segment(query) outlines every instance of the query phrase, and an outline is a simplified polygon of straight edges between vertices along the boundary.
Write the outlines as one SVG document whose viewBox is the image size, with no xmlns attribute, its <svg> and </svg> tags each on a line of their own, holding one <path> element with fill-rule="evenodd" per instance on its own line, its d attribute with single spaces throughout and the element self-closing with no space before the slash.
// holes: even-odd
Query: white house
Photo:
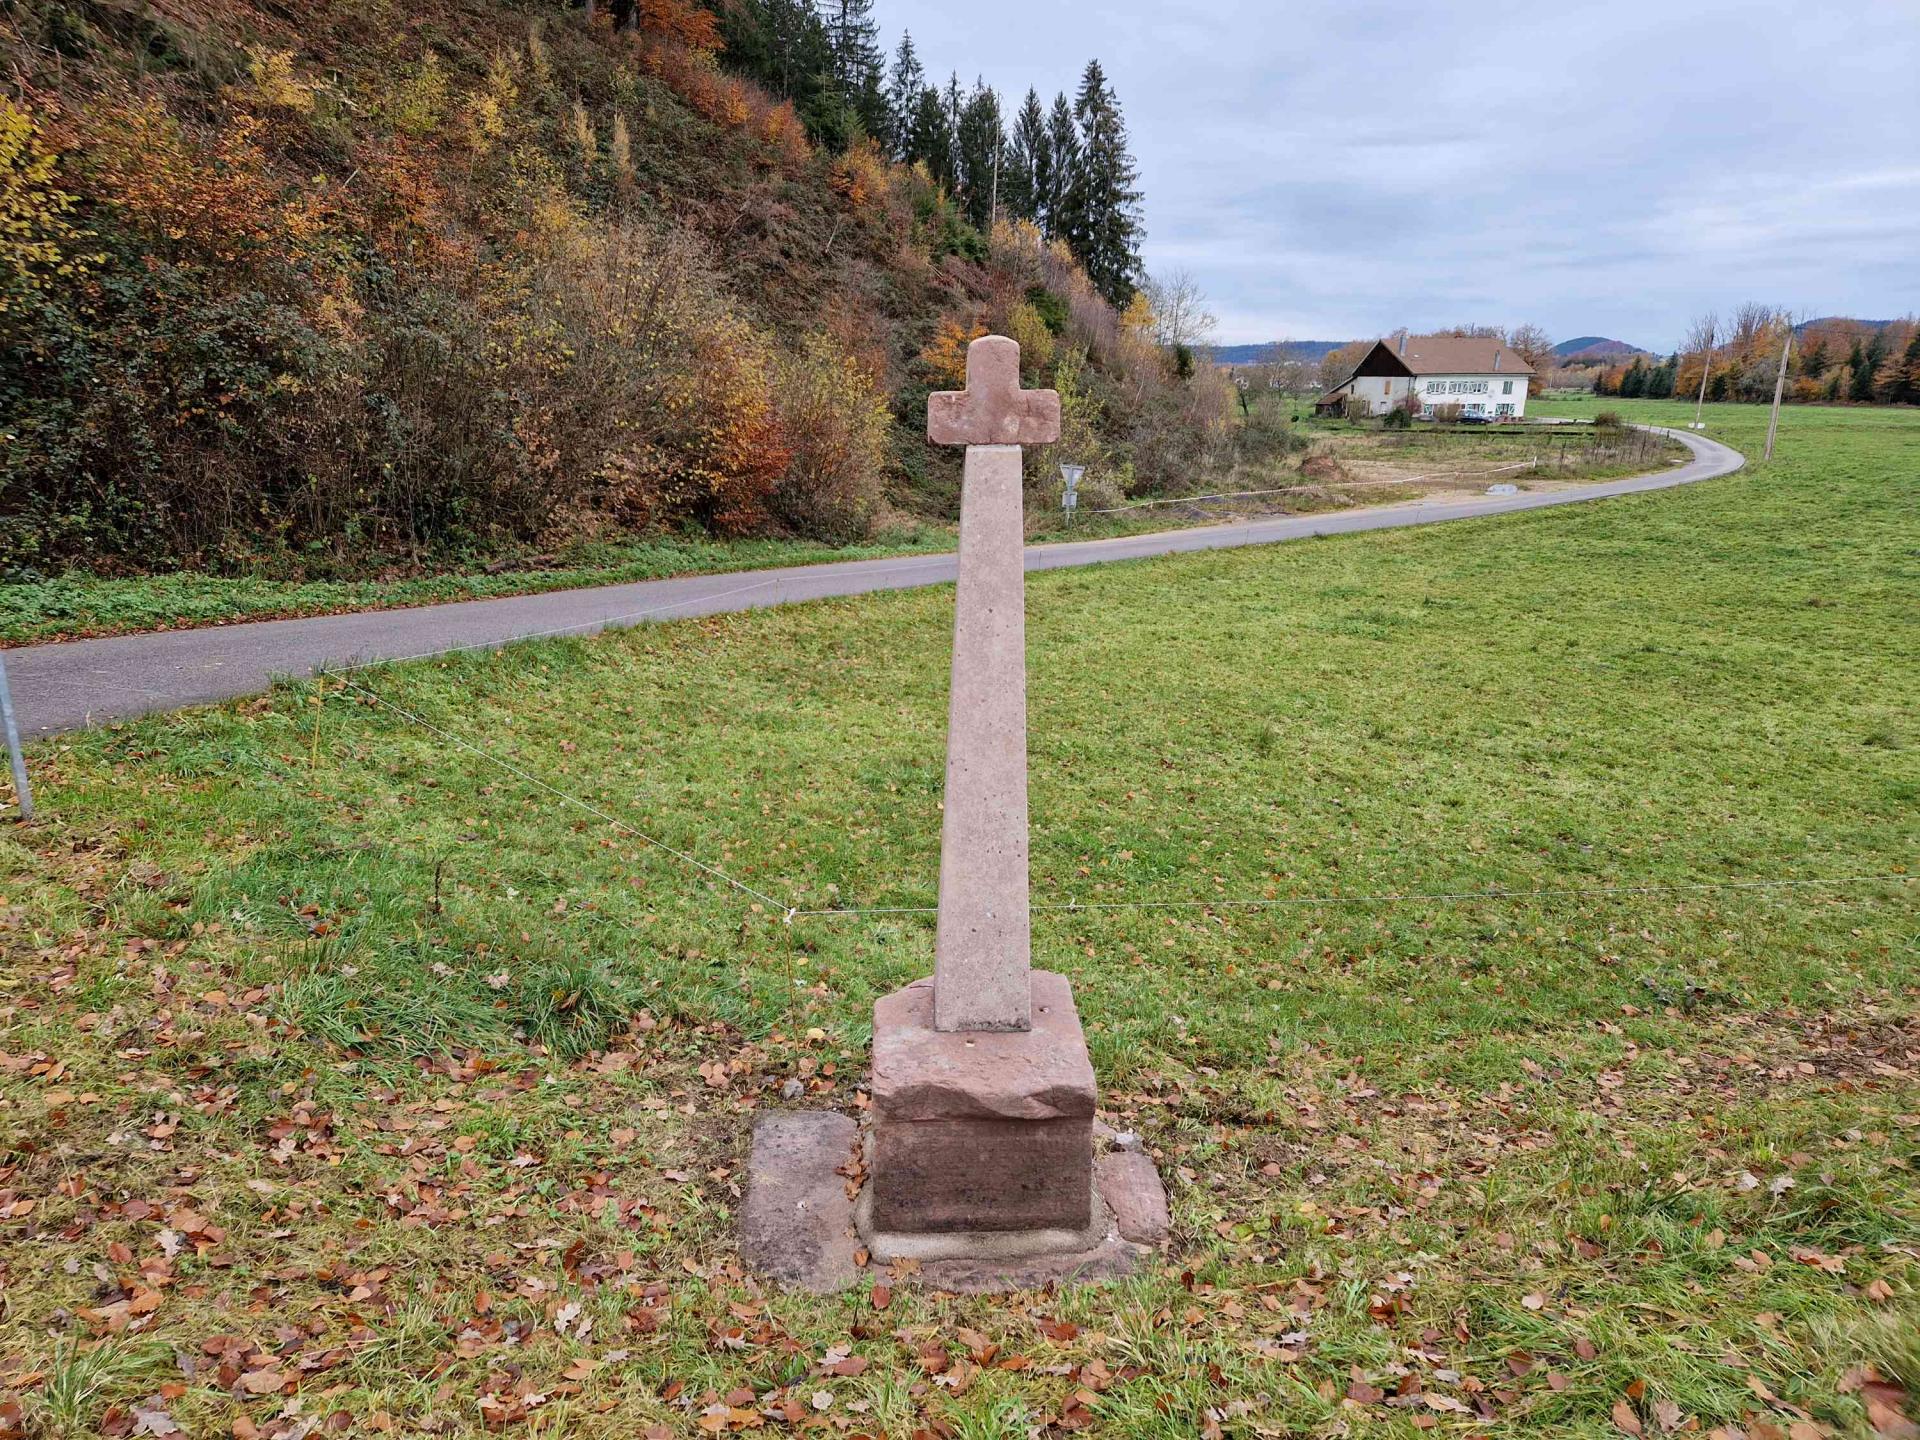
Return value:
<svg viewBox="0 0 1920 1440">
<path fill-rule="evenodd" d="M 1382 415 L 1406 402 L 1410 394 L 1418 415 L 1430 419 L 1439 407 L 1457 407 L 1457 414 L 1516 420 L 1524 415 L 1529 380 L 1534 372 L 1522 356 L 1497 339 L 1442 336 L 1409 336 L 1403 333 L 1375 343 L 1349 377 L 1314 403 L 1322 414 L 1345 408 L 1349 395 L 1361 399 L 1369 415 Z"/>
</svg>

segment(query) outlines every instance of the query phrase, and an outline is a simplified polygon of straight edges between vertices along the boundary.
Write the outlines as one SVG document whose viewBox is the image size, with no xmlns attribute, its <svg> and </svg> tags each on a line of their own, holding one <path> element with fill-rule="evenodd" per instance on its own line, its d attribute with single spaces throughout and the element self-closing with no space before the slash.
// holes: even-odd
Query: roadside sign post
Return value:
<svg viewBox="0 0 1920 1440">
<path fill-rule="evenodd" d="M 1063 512 L 1067 523 L 1071 524 L 1077 511 L 1077 486 L 1085 471 L 1086 466 L 1062 464 L 1060 468 L 1063 480 Z"/>
<path fill-rule="evenodd" d="M 0 653 L 0 721 L 3 721 L 15 792 L 22 822 L 31 821 L 34 813 L 33 803 L 4 661 L 4 655 Z"/>
</svg>

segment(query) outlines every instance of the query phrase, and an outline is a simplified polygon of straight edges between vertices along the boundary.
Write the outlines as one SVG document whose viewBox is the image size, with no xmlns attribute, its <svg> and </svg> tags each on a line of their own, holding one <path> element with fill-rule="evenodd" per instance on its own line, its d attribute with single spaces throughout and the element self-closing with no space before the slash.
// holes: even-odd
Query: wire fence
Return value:
<svg viewBox="0 0 1920 1440">
<path fill-rule="evenodd" d="M 1720 880 L 1535 887 L 1490 886 L 1478 889 L 1364 892 L 1348 894 L 1157 899 L 1034 901 L 1029 909 L 1050 914 L 1190 910 L 1207 911 L 1552 901 L 1638 896 L 1811 890 L 1851 891 L 1873 886 L 1912 884 L 1916 877 L 1898 872 L 1827 877 L 1774 877 Z M 938 915 L 938 905 L 809 907 L 778 897 L 603 808 L 566 791 L 540 775 L 429 720 L 343 672 L 333 669 L 322 674 L 449 745 L 494 765 L 559 802 L 606 823 L 694 871 L 768 907 L 787 926 L 806 921 L 835 922 L 865 918 Z"/>
<path fill-rule="evenodd" d="M 1538 456 L 1518 463 L 1478 470 L 1431 472 L 1424 474 L 1386 479 L 1349 481 L 1332 481 L 1245 491 L 1149 499 L 1090 510 L 1091 514 L 1113 514 L 1141 508 L 1294 493 L 1321 493 L 1329 490 L 1411 485 L 1437 479 L 1477 477 L 1533 467 L 1538 464 Z"/>
<path fill-rule="evenodd" d="M 1346 894 L 1158 899 L 1034 901 L 1031 911 L 1049 913 L 1197 910 L 1206 911 L 1554 901 L 1616 897 L 1803 890 L 1856 891 L 1872 886 L 1913 884 L 1915 877 L 1901 872 L 1830 877 L 1771 877 L 1723 880 L 1420 891 L 1400 890 Z M 810 907 L 777 896 L 560 787 L 544 777 L 429 720 L 353 677 L 369 669 L 499 647 L 502 642 L 486 641 L 322 669 L 320 679 L 330 679 L 451 746 L 490 763 L 561 804 L 598 819 L 699 874 L 767 907 L 787 926 L 803 921 L 836 922 L 871 917 L 937 915 L 939 905 Z M 772 577 L 710 594 L 687 597 L 637 610 L 514 637 L 514 642 L 613 627 L 691 605 L 713 602 L 778 585 L 782 577 Z M 1138 502 L 1116 509 L 1324 489 L 1320 486 L 1289 486 L 1276 489 Z M 1536 459 L 1482 471 L 1448 472 L 1390 480 L 1344 482 L 1346 486 L 1404 485 L 1441 475 L 1494 474 L 1534 465 Z"/>
</svg>

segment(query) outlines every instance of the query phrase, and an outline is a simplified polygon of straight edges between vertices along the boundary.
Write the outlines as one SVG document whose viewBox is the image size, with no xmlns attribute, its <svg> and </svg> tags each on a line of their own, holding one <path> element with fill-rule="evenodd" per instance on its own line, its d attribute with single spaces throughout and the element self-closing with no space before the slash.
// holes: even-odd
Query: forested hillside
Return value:
<svg viewBox="0 0 1920 1440">
<path fill-rule="evenodd" d="M 1920 404 L 1920 324 L 1911 319 L 1879 322 L 1827 317 L 1794 326 L 1787 311 L 1751 302 L 1739 307 L 1724 321 L 1714 315 L 1697 316 L 1681 349 L 1662 362 L 1642 356 L 1597 371 L 1593 381 L 1595 393 L 1632 398 L 1699 397 L 1705 369 L 1704 398 L 1709 401 L 1767 402 L 1773 397 L 1789 325 L 1794 336 L 1781 393 L 1790 403 Z"/>
<path fill-rule="evenodd" d="M 1202 470 L 1225 443 L 1226 391 L 1212 371 L 1162 343 L 1137 283 L 1141 209 L 1118 103 L 1096 65 L 1046 113 L 1035 97 L 1006 125 L 993 92 L 930 84 L 908 45 L 883 75 L 865 3 L 816 10 L 792 0 L 625 0 L 582 7 L 477 0 L 408 8 L 380 0 L 321 0 L 309 5 L 67 0 L 5 9 L 0 117 L 0 571 L 270 567 L 306 575 L 470 563 L 591 538 L 680 528 L 854 539 L 891 513 L 951 514 L 959 459 L 921 442 L 925 393 L 960 381 L 966 340 L 991 328 L 1021 340 L 1029 383 L 1062 391 L 1066 450 L 1115 491 L 1137 491 Z"/>
</svg>

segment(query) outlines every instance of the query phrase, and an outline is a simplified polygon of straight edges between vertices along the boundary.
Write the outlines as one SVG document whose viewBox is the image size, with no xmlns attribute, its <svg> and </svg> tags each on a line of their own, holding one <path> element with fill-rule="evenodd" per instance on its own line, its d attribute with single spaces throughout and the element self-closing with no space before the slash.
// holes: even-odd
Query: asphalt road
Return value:
<svg viewBox="0 0 1920 1440">
<path fill-rule="evenodd" d="M 954 554 L 847 562 L 653 581 L 389 611 L 264 622 L 50 644 L 8 651 L 6 661 L 20 724 L 28 736 L 42 736 L 159 711 L 217 702 L 265 690 L 276 675 L 308 676 L 324 668 L 423 656 L 451 649 L 493 647 L 555 633 L 587 634 L 604 628 L 949 582 L 956 576 Z M 1024 559 L 1028 571 L 1467 519 L 1588 501 L 1675 486 L 1731 473 L 1745 462 L 1737 451 L 1687 431 L 1668 431 L 1694 451 L 1691 462 L 1654 474 L 1551 492 L 1415 502 L 1340 513 L 1278 518 L 1101 540 L 1029 546 Z"/>
</svg>

